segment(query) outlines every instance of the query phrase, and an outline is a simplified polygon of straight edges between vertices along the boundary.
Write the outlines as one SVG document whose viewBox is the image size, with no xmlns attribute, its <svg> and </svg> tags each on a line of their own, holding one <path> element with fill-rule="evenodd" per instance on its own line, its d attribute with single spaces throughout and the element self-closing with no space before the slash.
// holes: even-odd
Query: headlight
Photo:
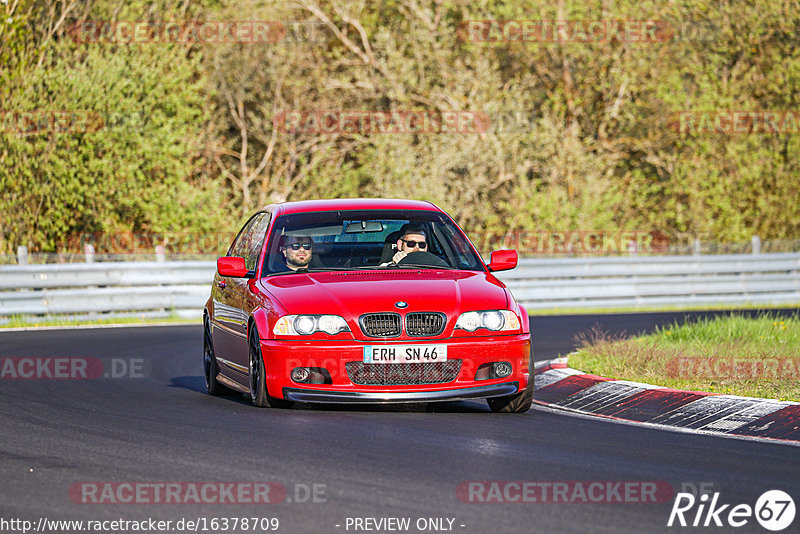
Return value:
<svg viewBox="0 0 800 534">
<path fill-rule="evenodd" d="M 341 316 L 335 315 L 289 315 L 279 318 L 273 329 L 274 335 L 309 335 L 318 332 L 324 332 L 330 335 L 334 335 L 341 332 L 350 330 L 346 322 Z"/>
<path fill-rule="evenodd" d="M 294 318 L 293 325 L 295 330 L 298 334 L 305 335 L 309 335 L 313 333 L 317 328 L 317 322 L 315 317 L 307 315 L 300 315 Z"/>
<path fill-rule="evenodd" d="M 332 335 L 344 331 L 349 331 L 347 324 L 343 318 L 337 315 L 321 315 L 317 321 L 317 326 L 319 330 Z"/>
<path fill-rule="evenodd" d="M 492 331 L 511 331 L 520 329 L 520 320 L 514 312 L 507 310 L 489 310 L 485 311 L 474 311 L 462 313 L 459 317 L 454 328 L 473 332 L 480 328 L 485 328 Z"/>
<path fill-rule="evenodd" d="M 481 314 L 478 312 L 466 312 L 459 317 L 455 326 L 455 328 L 460 328 L 469 331 L 474 331 L 481 326 Z"/>
<path fill-rule="evenodd" d="M 481 314 L 481 321 L 483 326 L 490 330 L 496 331 L 502 329 L 506 322 L 505 318 L 501 312 L 497 311 L 489 311 Z"/>
</svg>

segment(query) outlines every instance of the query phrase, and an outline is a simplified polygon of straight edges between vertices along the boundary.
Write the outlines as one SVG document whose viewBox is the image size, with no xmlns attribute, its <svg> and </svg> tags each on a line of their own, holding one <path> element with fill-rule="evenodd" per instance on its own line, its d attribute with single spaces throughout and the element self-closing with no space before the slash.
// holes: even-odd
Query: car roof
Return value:
<svg viewBox="0 0 800 534">
<path fill-rule="evenodd" d="M 263 209 L 268 210 L 273 210 L 276 215 L 286 214 L 324 211 L 347 210 L 383 209 L 394 210 L 411 210 L 442 211 L 432 202 L 427 201 L 400 199 L 366 198 L 357 198 L 355 199 L 330 199 L 297 201 L 272 204 Z"/>
</svg>

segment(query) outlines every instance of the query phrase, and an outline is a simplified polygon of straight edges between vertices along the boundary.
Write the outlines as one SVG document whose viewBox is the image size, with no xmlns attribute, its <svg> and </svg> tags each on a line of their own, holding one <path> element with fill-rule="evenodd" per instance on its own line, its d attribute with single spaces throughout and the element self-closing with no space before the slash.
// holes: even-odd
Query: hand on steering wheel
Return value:
<svg viewBox="0 0 800 534">
<path fill-rule="evenodd" d="M 392 258 L 391 263 L 397 264 L 404 258 L 408 255 L 408 253 L 404 251 L 397 251 Z"/>
</svg>

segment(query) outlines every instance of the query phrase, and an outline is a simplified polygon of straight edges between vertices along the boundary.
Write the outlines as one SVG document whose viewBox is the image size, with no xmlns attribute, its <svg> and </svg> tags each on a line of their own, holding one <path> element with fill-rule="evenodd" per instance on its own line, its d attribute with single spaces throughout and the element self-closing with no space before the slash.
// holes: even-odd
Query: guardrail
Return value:
<svg viewBox="0 0 800 534">
<path fill-rule="evenodd" d="M 147 312 L 143 315 L 162 315 L 172 313 L 198 317 L 209 294 L 216 262 L 208 261 L 175 261 L 171 262 L 134 262 L 25 265 L 0 266 L 0 316 L 29 315 L 94 314 L 128 312 Z"/>
<path fill-rule="evenodd" d="M 530 310 L 553 308 L 602 308 L 729 304 L 733 305 L 800 303 L 800 253 L 742 255 L 521 259 L 516 269 L 498 274 L 520 302 Z M 38 315 L 131 313 L 138 314 L 178 314 L 198 317 L 209 292 L 215 264 L 209 261 L 174 261 L 170 262 L 134 262 L 0 266 L 0 317 Z"/>
<path fill-rule="evenodd" d="M 800 303 L 800 253 L 779 253 L 773 254 L 713 255 L 709 256 L 667 256 L 542 259 L 523 259 L 515 270 L 498 274 L 519 301 L 530 310 L 553 308 L 604 308 L 728 304 L 736 305 Z"/>
</svg>

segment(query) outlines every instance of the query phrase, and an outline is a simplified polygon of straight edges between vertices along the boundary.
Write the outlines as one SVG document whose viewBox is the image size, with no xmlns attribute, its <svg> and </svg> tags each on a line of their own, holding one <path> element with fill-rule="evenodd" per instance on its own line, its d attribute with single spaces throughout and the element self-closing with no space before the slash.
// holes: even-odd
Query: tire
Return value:
<svg viewBox="0 0 800 534">
<path fill-rule="evenodd" d="M 529 376 L 527 385 L 524 390 L 513 395 L 501 397 L 487 398 L 487 403 L 491 411 L 495 413 L 525 413 L 531 408 L 533 397 L 534 388 L 533 363 L 532 355 L 529 359 Z"/>
<path fill-rule="evenodd" d="M 249 357 L 249 381 L 250 397 L 251 401 L 255 407 L 260 407 L 289 408 L 293 406 L 293 402 L 272 397 L 267 393 L 265 368 L 261 348 L 260 339 L 255 324 L 251 324 L 248 335 Z"/>
<path fill-rule="evenodd" d="M 529 377 L 528 384 L 524 390 L 516 394 L 502 397 L 486 398 L 487 402 L 492 412 L 499 413 L 525 413 L 531 408 L 533 397 L 533 377 L 531 372 Z"/>
<path fill-rule="evenodd" d="M 217 380 L 217 375 L 219 371 L 214 352 L 212 336 L 210 324 L 207 316 L 204 316 L 204 321 L 203 360 L 205 384 L 208 393 L 214 396 L 235 394 L 236 392 L 224 385 Z"/>
</svg>

